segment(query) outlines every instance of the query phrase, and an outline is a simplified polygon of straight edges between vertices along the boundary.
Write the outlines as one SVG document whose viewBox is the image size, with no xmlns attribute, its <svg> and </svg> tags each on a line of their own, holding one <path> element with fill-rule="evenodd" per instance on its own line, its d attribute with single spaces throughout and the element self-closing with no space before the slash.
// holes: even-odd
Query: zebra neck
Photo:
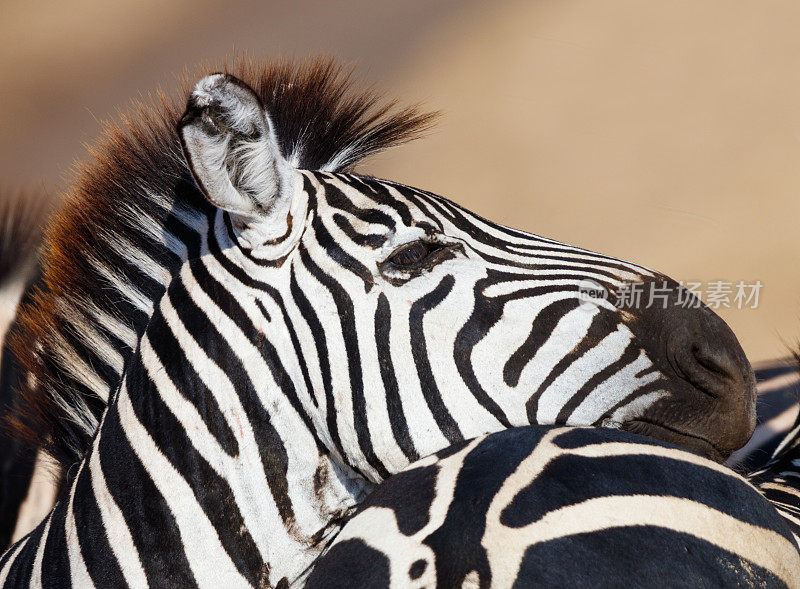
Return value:
<svg viewBox="0 0 800 589">
<path fill-rule="evenodd" d="M 75 234 L 95 232 L 90 250 L 80 253 L 80 259 L 54 265 L 70 268 L 70 272 L 47 271 L 41 298 L 26 327 L 36 338 L 28 357 L 22 357 L 22 364 L 31 372 L 29 397 L 47 419 L 39 425 L 41 438 L 49 438 L 48 450 L 67 469 L 74 468 L 88 448 L 111 393 L 118 388 L 127 365 L 152 315 L 153 309 L 175 275 L 186 260 L 201 253 L 201 235 L 207 232 L 212 210 L 202 206 L 202 199 L 191 185 L 184 183 L 179 195 L 142 190 L 114 201 L 116 219 L 105 222 L 100 230 L 93 225 L 76 229 Z M 200 208 L 189 207 L 186 202 L 192 196 L 201 203 Z"/>
<path fill-rule="evenodd" d="M 139 380 L 128 376 L 103 417 L 96 438 L 79 466 L 67 495 L 32 532 L 0 558 L 0 585 L 62 585 L 86 587 L 102 584 L 139 587 L 151 585 L 248 587 L 285 586 L 305 577 L 312 563 L 339 528 L 340 516 L 365 490 L 348 481 L 331 461 L 319 456 L 313 480 L 292 480 L 303 470 L 289 462 L 285 471 L 289 483 L 283 506 L 290 506 L 293 516 L 288 523 L 259 476 L 259 466 L 249 461 L 253 452 L 244 448 L 235 455 L 210 456 L 208 432 L 185 432 L 198 446 L 188 446 L 178 430 L 159 431 L 173 419 L 163 413 L 159 402 L 142 402 L 144 396 L 133 397 L 127 389 Z"/>
<path fill-rule="evenodd" d="M 253 585 L 266 570 L 271 583 L 298 577 L 320 552 L 337 524 L 367 491 L 367 482 L 341 467 L 318 437 L 303 380 L 284 355 L 291 347 L 263 336 L 273 331 L 279 313 L 254 302 L 233 278 L 224 243 L 216 245 L 211 241 L 208 254 L 185 263 L 159 302 L 129 366 L 115 406 L 120 428 L 155 485 L 151 494 L 164 504 L 164 514 L 192 507 L 179 522 L 176 514 L 177 541 L 187 536 L 208 537 L 209 545 L 199 553 L 205 562 L 211 549 L 221 567 L 229 567 L 224 556 L 229 554 L 233 566 Z M 152 526 L 158 530 L 164 516 L 157 512 Z M 119 490 L 126 493 L 133 485 L 123 485 Z"/>
<path fill-rule="evenodd" d="M 293 430 L 292 445 L 283 445 L 280 437 L 298 425 L 286 416 L 288 410 L 278 391 L 261 391 L 262 399 L 243 399 L 225 387 L 224 376 L 212 361 L 191 380 L 189 373 L 165 362 L 164 348 L 150 341 L 147 333 L 104 417 L 92 446 L 78 469 L 66 499 L 58 504 L 46 522 L 48 535 L 62 538 L 55 546 L 62 545 L 72 578 L 80 586 L 82 578 L 112 578 L 117 570 L 131 586 L 144 586 L 143 579 L 169 579 L 177 584 L 218 584 L 226 586 L 274 586 L 301 578 L 339 528 L 341 519 L 367 494 L 366 482 L 349 476 L 317 444 L 309 431 Z M 43 531 L 41 526 L 31 535 L 30 549 L 34 555 Z M 270 410 L 258 412 L 252 405 L 259 400 Z M 216 384 L 204 391 L 203 381 Z"/>
</svg>

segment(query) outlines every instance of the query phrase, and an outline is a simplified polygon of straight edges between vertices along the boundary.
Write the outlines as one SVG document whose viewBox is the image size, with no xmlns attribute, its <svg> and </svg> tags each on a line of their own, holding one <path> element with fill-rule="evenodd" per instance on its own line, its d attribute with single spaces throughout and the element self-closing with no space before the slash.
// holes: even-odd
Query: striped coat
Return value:
<svg viewBox="0 0 800 589">
<path fill-rule="evenodd" d="M 561 587 L 565 586 L 690 587 L 800 587 L 800 457 L 797 428 L 787 439 L 786 447 L 767 469 L 747 480 L 723 466 L 655 440 L 613 430 L 532 426 L 507 430 L 460 444 L 415 463 L 386 481 L 367 497 L 311 571 L 308 587 Z"/>
<path fill-rule="evenodd" d="M 737 341 L 723 321 L 669 278 L 641 266 L 498 225 L 429 192 L 353 173 L 350 167 L 369 154 L 416 136 L 431 120 L 414 110 L 392 111 L 369 94 L 352 94 L 349 81 L 331 63 L 238 68 L 242 78 L 214 73 L 197 83 L 183 112 L 172 107 L 139 111 L 94 150 L 98 160 L 83 169 L 63 209 L 47 232 L 43 285 L 23 312 L 13 348 L 25 372 L 21 409 L 14 414 L 17 433 L 45 443 L 65 471 L 59 502 L 44 522 L 7 552 L 0 563 L 0 576 L 10 584 L 112 584 L 283 585 L 301 579 L 350 511 L 377 485 L 419 458 L 490 432 L 536 423 L 608 426 L 659 437 L 721 461 L 748 439 L 754 425 L 754 375 Z M 660 304 L 623 305 L 623 293 L 633 283 L 658 292 Z"/>
</svg>

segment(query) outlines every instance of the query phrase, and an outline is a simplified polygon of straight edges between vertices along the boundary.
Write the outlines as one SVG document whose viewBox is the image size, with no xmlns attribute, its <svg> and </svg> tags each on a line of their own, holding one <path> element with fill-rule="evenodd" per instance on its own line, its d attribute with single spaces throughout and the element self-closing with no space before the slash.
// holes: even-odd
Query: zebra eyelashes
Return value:
<svg viewBox="0 0 800 589">
<path fill-rule="evenodd" d="M 423 241 L 417 241 L 406 245 L 394 251 L 387 261 L 396 266 L 410 268 L 416 267 L 422 263 L 428 256 L 431 252 L 439 248 L 431 247 L 439 244 L 429 244 Z"/>
<path fill-rule="evenodd" d="M 460 244 L 446 243 L 422 239 L 402 245 L 389 255 L 387 259 L 378 265 L 381 272 L 392 271 L 419 271 L 430 268 L 443 261 L 452 258 L 455 251 L 461 249 Z"/>
</svg>

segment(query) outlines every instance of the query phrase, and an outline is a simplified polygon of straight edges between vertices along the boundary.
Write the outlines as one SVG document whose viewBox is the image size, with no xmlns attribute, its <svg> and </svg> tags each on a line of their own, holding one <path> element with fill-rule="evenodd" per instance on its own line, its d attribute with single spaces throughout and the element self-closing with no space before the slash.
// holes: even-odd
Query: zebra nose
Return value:
<svg viewBox="0 0 800 589">
<path fill-rule="evenodd" d="M 752 369 L 738 340 L 726 323 L 710 309 L 672 280 L 658 277 L 651 284 L 668 293 L 662 303 L 633 311 L 634 319 L 629 325 L 651 360 L 664 378 L 661 382 L 668 394 L 653 405 L 646 414 L 622 426 L 631 431 L 660 438 L 721 461 L 748 441 L 755 427 L 755 379 Z"/>
<path fill-rule="evenodd" d="M 716 315 L 707 308 L 703 307 L 689 312 L 682 313 L 670 322 L 667 343 L 667 355 L 676 372 L 696 388 L 716 399 L 726 394 L 735 395 L 741 391 L 743 397 L 749 397 L 747 387 L 752 376 L 752 369 L 738 341 L 728 326 Z"/>
<path fill-rule="evenodd" d="M 676 308 L 666 317 L 666 354 L 669 364 L 678 378 L 691 386 L 687 395 L 690 407 L 698 408 L 702 417 L 689 420 L 688 427 L 712 442 L 716 449 L 724 456 L 741 447 L 749 440 L 755 426 L 755 410 L 756 388 L 753 370 L 738 340 L 728 325 L 704 304 L 692 309 Z M 698 399 L 698 394 L 707 397 Z"/>
</svg>

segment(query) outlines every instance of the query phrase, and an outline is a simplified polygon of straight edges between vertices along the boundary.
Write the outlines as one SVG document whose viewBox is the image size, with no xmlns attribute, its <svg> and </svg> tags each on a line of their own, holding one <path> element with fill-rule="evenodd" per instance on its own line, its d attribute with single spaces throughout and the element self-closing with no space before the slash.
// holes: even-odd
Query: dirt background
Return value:
<svg viewBox="0 0 800 589">
<path fill-rule="evenodd" d="M 187 66 L 244 52 L 260 57 L 330 54 L 357 65 L 358 76 L 406 102 L 420 101 L 445 113 L 437 129 L 426 139 L 369 161 L 362 170 L 438 192 L 500 222 L 657 268 L 680 280 L 762 281 L 760 308 L 722 310 L 753 360 L 782 356 L 800 335 L 800 242 L 800 3 L 791 0 L 747 4 L 724 1 L 556 0 L 479 2 L 459 0 L 240 2 L 205 1 L 182 2 L 73 0 L 65 3 L 0 0 L 0 185 L 40 186 L 57 196 L 74 160 L 85 156 L 84 144 L 99 135 L 102 122 L 133 98 L 160 86 L 170 89 Z"/>
</svg>

